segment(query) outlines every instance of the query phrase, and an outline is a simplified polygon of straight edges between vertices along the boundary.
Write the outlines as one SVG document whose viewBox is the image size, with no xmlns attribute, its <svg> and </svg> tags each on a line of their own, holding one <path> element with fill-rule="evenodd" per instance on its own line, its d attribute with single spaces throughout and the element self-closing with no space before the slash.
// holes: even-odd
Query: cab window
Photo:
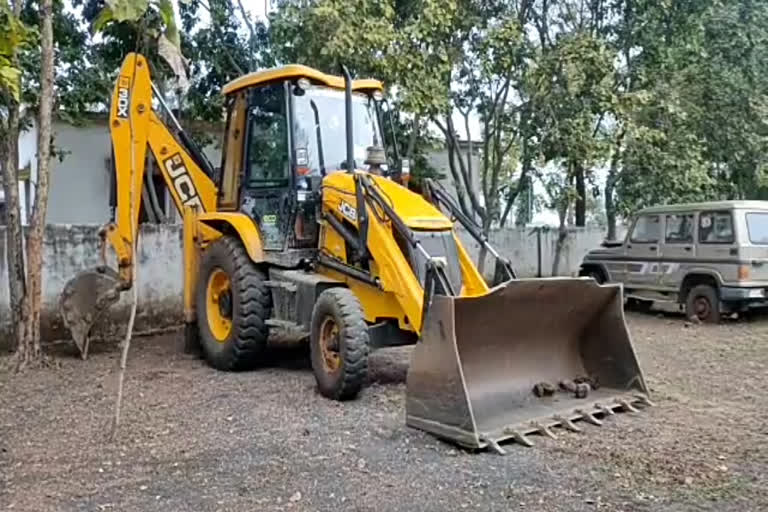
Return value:
<svg viewBox="0 0 768 512">
<path fill-rule="evenodd" d="M 287 185 L 289 180 L 290 163 L 288 145 L 287 121 L 284 90 L 282 83 L 258 88 L 253 93 L 249 107 L 248 122 L 248 148 L 246 162 L 247 188 L 283 187 Z"/>
<path fill-rule="evenodd" d="M 735 241 L 732 216 L 730 211 L 711 211 L 699 213 L 699 242 L 705 244 L 710 243 L 715 244 L 732 243 Z"/>
<path fill-rule="evenodd" d="M 694 226 L 692 214 L 671 214 L 666 216 L 665 221 L 665 243 L 670 244 L 680 244 L 693 243 L 693 228 Z"/>
<path fill-rule="evenodd" d="M 638 218 L 633 229 L 630 241 L 637 243 L 655 243 L 659 241 L 661 232 L 660 229 L 660 215 L 641 215 Z"/>
</svg>

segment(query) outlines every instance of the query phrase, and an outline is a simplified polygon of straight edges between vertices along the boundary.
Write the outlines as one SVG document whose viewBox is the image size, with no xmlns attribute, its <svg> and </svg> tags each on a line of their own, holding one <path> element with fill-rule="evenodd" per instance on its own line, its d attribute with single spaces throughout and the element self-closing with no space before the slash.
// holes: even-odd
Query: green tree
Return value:
<svg viewBox="0 0 768 512">
<path fill-rule="evenodd" d="M 761 177 L 766 166 L 766 133 L 765 117 L 768 88 L 768 59 L 766 55 L 768 40 L 768 10 L 763 3 L 747 1 L 723 2 L 714 0 L 702 2 L 667 1 L 662 8 L 657 2 L 623 0 L 621 5 L 613 41 L 621 57 L 621 64 L 617 70 L 619 98 L 615 112 L 616 126 L 605 196 L 609 235 L 615 234 L 615 216 L 651 204 L 722 198 L 755 198 L 761 196 Z"/>
<path fill-rule="evenodd" d="M 2 107 L 3 122 L 0 132 L 2 140 L 0 147 L 0 155 L 2 162 L 6 234 L 6 259 L 8 265 L 11 335 L 17 347 L 23 340 L 23 323 L 22 306 L 26 289 L 26 277 L 23 253 L 22 223 L 18 193 L 18 178 L 19 156 L 18 141 L 22 123 L 21 96 L 23 81 L 20 54 L 31 49 L 34 41 L 32 30 L 21 21 L 22 0 L 16 0 L 9 5 L 2 1 L 0 9 L 0 56 L 0 66 L 2 77 L 0 81 L 0 99 Z"/>
</svg>

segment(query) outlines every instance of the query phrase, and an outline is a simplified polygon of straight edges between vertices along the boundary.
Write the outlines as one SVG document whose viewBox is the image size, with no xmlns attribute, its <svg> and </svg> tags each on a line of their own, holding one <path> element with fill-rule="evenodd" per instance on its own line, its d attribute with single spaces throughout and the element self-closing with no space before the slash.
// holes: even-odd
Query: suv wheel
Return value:
<svg viewBox="0 0 768 512">
<path fill-rule="evenodd" d="M 605 280 L 601 271 L 597 269 L 593 268 L 588 269 L 584 270 L 580 273 L 581 277 L 589 277 L 593 279 L 597 284 L 604 284 Z"/>
<path fill-rule="evenodd" d="M 695 317 L 699 320 L 706 323 L 719 323 L 720 319 L 720 303 L 717 290 L 713 286 L 706 284 L 701 284 L 692 288 L 687 295 L 686 300 L 686 315 L 689 319 Z"/>
</svg>

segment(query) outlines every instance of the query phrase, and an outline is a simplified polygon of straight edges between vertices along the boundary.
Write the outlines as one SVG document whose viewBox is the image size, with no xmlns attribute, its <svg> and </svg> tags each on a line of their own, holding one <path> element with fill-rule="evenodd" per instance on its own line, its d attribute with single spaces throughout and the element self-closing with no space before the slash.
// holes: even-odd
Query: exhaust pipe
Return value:
<svg viewBox="0 0 768 512">
<path fill-rule="evenodd" d="M 355 171 L 352 109 L 352 79 L 347 66 L 341 65 L 342 72 L 344 76 L 345 86 L 345 112 L 346 134 L 346 160 L 347 172 L 353 174 L 355 186 L 356 209 L 356 213 L 360 251 L 358 259 L 362 262 L 368 260 L 367 240 L 368 222 L 364 196 L 359 176 Z"/>
<path fill-rule="evenodd" d="M 347 67 L 343 65 L 341 65 L 342 72 L 344 77 L 345 85 L 345 113 L 346 135 L 346 158 L 347 172 L 353 173 L 355 169 L 353 138 L 353 121 L 351 113 L 352 109 L 352 79 Z"/>
</svg>

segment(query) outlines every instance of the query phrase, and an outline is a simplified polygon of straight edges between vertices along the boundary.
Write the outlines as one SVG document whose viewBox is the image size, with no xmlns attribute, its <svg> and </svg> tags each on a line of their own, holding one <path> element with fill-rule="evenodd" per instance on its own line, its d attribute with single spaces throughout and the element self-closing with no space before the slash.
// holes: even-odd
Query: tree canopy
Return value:
<svg viewBox="0 0 768 512">
<path fill-rule="evenodd" d="M 147 55 L 163 91 L 176 99 L 185 120 L 222 120 L 221 86 L 242 73 L 281 63 L 298 62 L 337 74 L 342 62 L 356 75 L 378 77 L 387 83 L 400 153 L 413 161 L 418 173 L 434 175 L 426 156 L 435 144 L 448 153 L 447 177 L 463 210 L 486 229 L 526 219 L 528 204 L 554 204 L 549 194 L 559 189 L 578 226 L 586 223 L 588 205 L 604 204 L 609 233 L 619 217 L 648 204 L 720 198 L 768 198 L 768 126 L 768 5 L 750 0 L 662 0 L 513 0 L 284 0 L 268 21 L 254 19 L 240 0 L 188 0 L 180 2 L 178 27 L 170 0 L 76 0 L 71 10 L 54 1 L 54 34 L 56 46 L 56 113 L 73 119 L 107 99 L 113 78 L 126 51 L 140 50 Z M 36 46 L 37 3 L 27 0 L 18 19 L 4 2 L 0 11 L 0 88 L 4 100 L 36 105 Z M 161 56 L 165 39 L 180 48 L 189 85 L 181 94 L 175 87 L 173 67 Z"/>
</svg>

